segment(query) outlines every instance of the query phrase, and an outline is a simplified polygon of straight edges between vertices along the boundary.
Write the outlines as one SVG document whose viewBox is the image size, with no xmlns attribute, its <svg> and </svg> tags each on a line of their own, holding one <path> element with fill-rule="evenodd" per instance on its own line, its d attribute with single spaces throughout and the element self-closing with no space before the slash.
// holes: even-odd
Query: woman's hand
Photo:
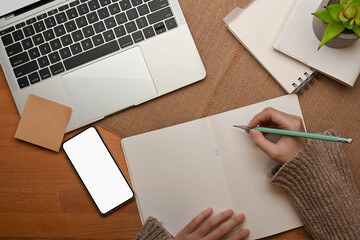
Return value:
<svg viewBox="0 0 360 240">
<path fill-rule="evenodd" d="M 235 216 L 233 210 L 228 210 L 224 211 L 213 217 L 209 218 L 213 211 L 212 208 L 208 208 L 201 213 L 197 216 L 189 223 L 175 236 L 175 240 L 190 240 L 221 239 L 237 227 L 244 222 L 245 217 L 243 213 Z M 245 239 L 249 234 L 249 229 L 243 229 L 228 238 L 228 240 L 236 240 Z"/>
<path fill-rule="evenodd" d="M 286 162 L 298 152 L 302 148 L 306 145 L 308 139 L 298 137 L 286 136 L 282 136 L 278 142 L 274 143 L 267 140 L 262 133 L 257 130 L 251 130 L 249 131 L 256 146 L 263 150 L 269 157 L 278 162 L 282 164 Z M 299 131 L 304 132 L 304 127 L 302 123 L 302 119 L 300 117 L 284 113 L 272 108 L 266 108 L 252 119 L 248 125 L 248 127 L 252 128 L 257 126 L 290 130 L 293 131 Z"/>
</svg>

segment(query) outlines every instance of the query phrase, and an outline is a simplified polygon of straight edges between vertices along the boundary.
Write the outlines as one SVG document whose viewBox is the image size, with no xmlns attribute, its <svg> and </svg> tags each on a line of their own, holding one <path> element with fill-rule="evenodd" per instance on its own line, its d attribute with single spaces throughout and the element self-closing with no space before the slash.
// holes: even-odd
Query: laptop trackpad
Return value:
<svg viewBox="0 0 360 240">
<path fill-rule="evenodd" d="M 139 47 L 135 47 L 128 50 L 97 62 L 70 73 L 62 76 L 63 82 L 74 108 L 80 123 L 84 123 L 110 114 L 142 102 L 156 95 L 157 92 L 143 56 Z"/>
</svg>

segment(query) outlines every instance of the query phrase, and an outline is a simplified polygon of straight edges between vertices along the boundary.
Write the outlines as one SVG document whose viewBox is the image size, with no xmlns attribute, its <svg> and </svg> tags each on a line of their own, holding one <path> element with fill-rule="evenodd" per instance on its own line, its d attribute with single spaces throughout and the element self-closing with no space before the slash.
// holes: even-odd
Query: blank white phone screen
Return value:
<svg viewBox="0 0 360 240">
<path fill-rule="evenodd" d="M 97 131 L 94 127 L 90 127 L 72 138 L 63 143 L 63 149 L 75 169 L 94 201 L 101 213 L 105 214 L 125 202 L 132 198 L 134 194 L 122 173 Z"/>
</svg>

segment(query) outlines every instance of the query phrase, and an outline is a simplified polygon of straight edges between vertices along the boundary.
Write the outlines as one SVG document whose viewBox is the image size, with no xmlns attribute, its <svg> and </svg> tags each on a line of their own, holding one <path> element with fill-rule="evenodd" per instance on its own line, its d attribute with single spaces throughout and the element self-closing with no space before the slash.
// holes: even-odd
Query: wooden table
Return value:
<svg viewBox="0 0 360 240">
<path fill-rule="evenodd" d="M 141 227 L 141 223 L 135 200 L 131 202 L 107 216 L 103 217 L 98 213 L 94 204 L 62 151 L 56 153 L 16 139 L 14 135 L 20 118 L 2 70 L 0 69 L 0 192 L 0 239 L 36 239 L 40 238 L 85 239 L 131 239 Z M 120 144 L 120 138 L 101 128 L 95 124 L 114 157 L 128 179 L 130 179 Z M 267 239 L 271 240 L 292 239 L 297 240 L 308 239 L 293 230 Z M 69 138 L 81 130 L 80 129 L 65 135 L 65 140 Z"/>
</svg>

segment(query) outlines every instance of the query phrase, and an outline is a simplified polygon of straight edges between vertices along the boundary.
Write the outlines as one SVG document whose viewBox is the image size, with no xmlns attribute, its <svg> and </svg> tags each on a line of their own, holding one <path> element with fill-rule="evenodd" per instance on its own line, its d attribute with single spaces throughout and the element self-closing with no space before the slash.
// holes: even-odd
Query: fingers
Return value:
<svg viewBox="0 0 360 240">
<path fill-rule="evenodd" d="M 241 230 L 235 234 L 233 235 L 229 238 L 226 240 L 238 240 L 242 239 L 240 240 L 244 239 L 248 237 L 250 233 L 249 229 L 243 229 Z"/>
<path fill-rule="evenodd" d="M 201 225 L 199 229 L 195 232 L 196 237 L 199 239 L 202 237 L 203 237 L 210 233 L 213 229 L 215 227 L 222 223 L 233 216 L 234 213 L 233 210 L 229 209 L 220 213 L 209 219 Z"/>
<path fill-rule="evenodd" d="M 273 108 L 267 108 L 255 116 L 254 117 L 249 123 L 248 126 L 251 128 L 255 127 L 262 123 L 267 123 L 265 124 L 269 126 L 269 124 L 272 125 L 275 123 L 278 127 L 282 129 L 286 129 L 296 131 L 302 131 L 304 130 L 301 118 L 300 117 L 284 113 Z"/>
<path fill-rule="evenodd" d="M 238 226 L 243 223 L 245 219 L 245 215 L 244 214 L 240 214 L 231 218 L 227 221 L 223 223 L 219 226 L 212 232 L 209 235 L 209 239 L 220 239 L 234 230 L 234 228 Z M 246 229 L 245 231 L 241 230 L 241 231 L 235 234 L 233 239 L 242 239 L 248 236 L 249 231 Z"/>
<path fill-rule="evenodd" d="M 203 222 L 204 221 L 212 214 L 213 210 L 212 208 L 209 208 L 205 210 L 201 212 L 201 213 L 191 220 L 191 222 L 186 225 L 179 233 L 180 234 L 189 234 L 195 231 Z"/>
<path fill-rule="evenodd" d="M 267 154 L 270 158 L 275 159 L 276 157 L 276 153 L 277 145 L 269 141 L 264 137 L 262 133 L 257 130 L 250 130 L 250 134 L 252 137 L 254 144 Z"/>
</svg>

